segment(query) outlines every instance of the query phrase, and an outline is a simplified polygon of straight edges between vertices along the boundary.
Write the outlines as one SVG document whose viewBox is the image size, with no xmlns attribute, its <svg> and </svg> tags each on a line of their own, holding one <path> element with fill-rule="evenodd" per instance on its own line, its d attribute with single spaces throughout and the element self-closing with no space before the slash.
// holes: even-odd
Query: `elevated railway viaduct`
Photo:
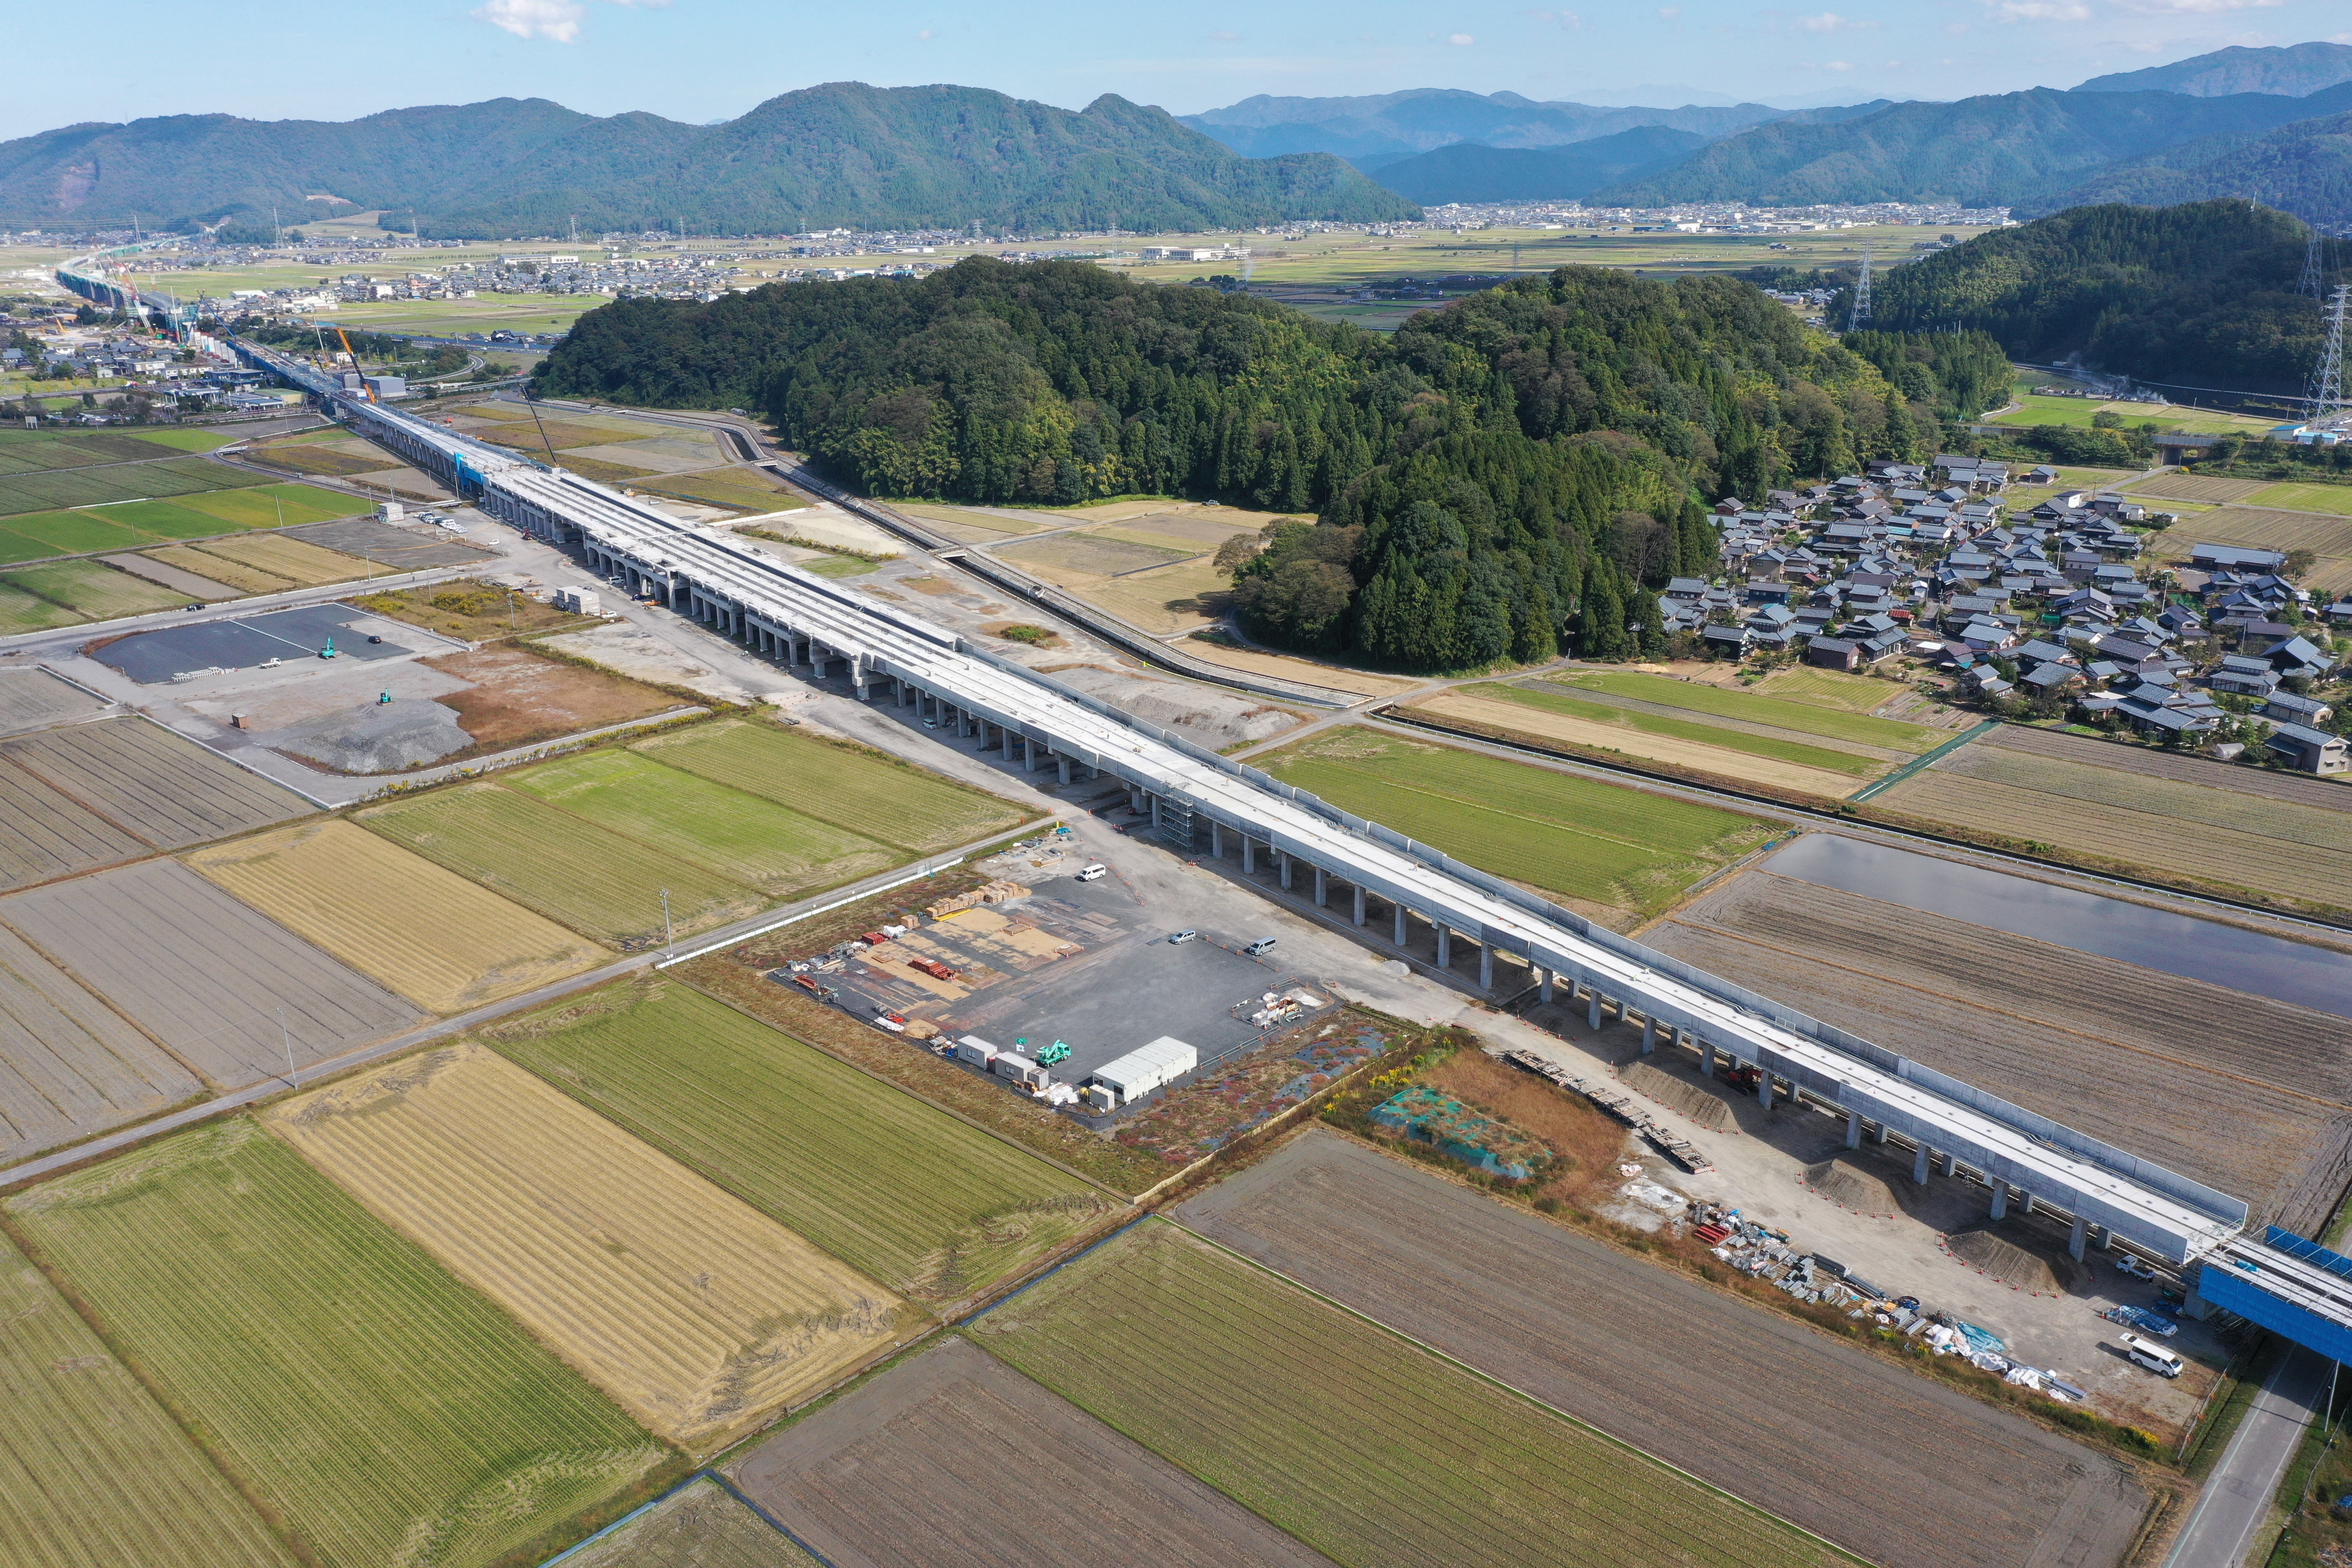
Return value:
<svg viewBox="0 0 2352 1568">
<path fill-rule="evenodd" d="M 1222 853 L 1227 835 L 1237 838 L 1246 867 L 1270 855 L 1285 887 L 1309 877 L 1318 905 L 1343 889 L 1362 928 L 1373 897 L 1391 906 L 1390 939 L 1402 945 L 1414 920 L 1434 928 L 1442 963 L 1456 938 L 1479 946 L 1481 985 L 1492 985 L 1498 952 L 1528 964 L 1549 999 L 1561 990 L 1586 1002 L 1590 1019 L 1640 1020 L 1645 1047 L 1670 1038 L 1756 1070 L 1760 1099 L 1801 1098 L 1844 1116 L 1849 1146 L 1867 1136 L 1911 1149 L 1915 1181 L 1969 1172 L 1990 1187 L 1992 1211 L 2044 1209 L 2071 1222 L 2073 1251 L 2116 1241 L 2180 1268 L 2191 1282 L 2226 1269 L 2230 1308 L 2309 1343 L 2317 1324 L 2352 1346 L 2352 1279 L 2291 1237 L 2253 1237 L 2242 1202 L 1600 927 L 1535 895 L 981 648 L 949 630 L 784 563 L 692 531 L 653 507 L 604 486 L 365 399 L 268 350 L 239 342 L 242 356 L 317 393 L 335 415 L 455 487 L 507 523 L 575 552 L 592 571 L 811 677 L 845 675 L 859 699 L 917 706 L 951 735 L 1066 780 L 1107 774 L 1122 782 L 1166 836 Z"/>
</svg>

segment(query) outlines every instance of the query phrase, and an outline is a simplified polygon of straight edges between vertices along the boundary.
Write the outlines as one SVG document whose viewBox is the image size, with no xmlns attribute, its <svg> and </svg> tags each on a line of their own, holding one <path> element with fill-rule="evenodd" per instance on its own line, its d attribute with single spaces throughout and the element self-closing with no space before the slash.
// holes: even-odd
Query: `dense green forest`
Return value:
<svg viewBox="0 0 2352 1568">
<path fill-rule="evenodd" d="M 2010 205 L 2032 209 L 2118 163 L 2199 138 L 2261 132 L 2352 108 L 2352 82 L 2302 98 L 2254 93 L 2203 98 L 2168 92 L 2064 92 L 2045 88 L 1944 102 L 1909 101 L 1832 124 L 1778 121 L 1754 126 L 1715 142 L 1664 171 L 1601 190 L 1598 204 L 1658 206 L 1694 202 L 1744 201 L 1767 205 L 1949 200 L 1974 206 Z"/>
<path fill-rule="evenodd" d="M 706 235 L 778 234 L 843 226 L 863 230 L 986 224 L 991 234 L 1118 227 L 1151 233 L 1318 219 L 1356 222 L 1417 216 L 1417 209 L 1328 153 L 1248 160 L 1160 110 L 1106 94 L 1077 113 L 981 89 L 830 83 L 779 96 L 725 123 L 690 126 L 643 112 L 595 118 L 540 99 L 396 110 L 347 122 L 257 121 L 225 115 L 155 117 L 125 124 L 85 123 L 0 143 L 0 225 L 127 226 L 133 212 L 184 230 L 228 216 L 247 241 L 274 222 L 389 208 L 426 236 L 472 237 L 656 228 Z"/>
<path fill-rule="evenodd" d="M 2305 256 L 2308 229 L 2292 216 L 2243 201 L 2227 200 L 2158 208 L 2117 205 L 2077 209 L 1980 236 L 1951 249 L 1887 271 L 1874 282 L 1874 324 L 1904 332 L 1958 326 L 1986 331 L 2018 361 L 2055 363 L 2074 355 L 2094 369 L 2162 384 L 2269 393 L 2298 393 L 2320 347 L 2320 310 L 2315 300 L 2293 292 Z M 2344 247 L 2330 247 L 2330 282 L 2341 280 Z M 1843 293 L 1829 307 L 1834 321 L 1848 304 Z"/>
<path fill-rule="evenodd" d="M 1210 496 L 1318 519 L 1276 529 L 1260 553 L 1233 563 L 1244 624 L 1272 640 L 1423 670 L 1549 656 L 1566 637 L 1593 658 L 1661 649 L 1654 591 L 1674 574 L 1713 572 L 1716 548 L 1705 502 L 1852 470 L 1866 457 L 1930 451 L 1944 367 L 1964 386 L 1966 357 L 1928 345 L 1916 407 L 1877 368 L 1740 281 L 1726 278 L 1642 279 L 1607 268 L 1567 268 L 1467 297 L 1381 338 L 1241 294 L 1144 285 L 1080 262 L 1015 266 L 976 258 L 919 280 L 777 284 L 711 302 L 624 300 L 584 316 L 541 371 L 541 392 L 654 405 L 761 407 L 785 439 L 875 494 L 1059 505 L 1136 491 Z M 1875 349 L 1898 368 L 1913 362 L 1892 339 Z"/>
<path fill-rule="evenodd" d="M 1871 363 L 1911 404 L 1940 425 L 1969 420 L 2009 402 L 2014 377 L 2009 356 L 1996 339 L 1984 331 L 1908 332 L 1865 331 L 1843 334 L 1840 344 Z"/>
</svg>

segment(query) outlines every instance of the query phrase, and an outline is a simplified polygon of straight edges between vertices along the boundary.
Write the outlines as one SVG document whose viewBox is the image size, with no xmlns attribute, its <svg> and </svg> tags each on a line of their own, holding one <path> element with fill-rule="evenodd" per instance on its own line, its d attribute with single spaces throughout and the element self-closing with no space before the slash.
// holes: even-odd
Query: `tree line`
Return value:
<svg viewBox="0 0 2352 1568">
<path fill-rule="evenodd" d="M 1241 294 L 1143 285 L 1081 262 L 1016 266 L 975 257 L 922 279 L 782 283 L 712 301 L 623 300 L 583 316 L 538 374 L 541 392 L 653 405 L 761 408 L 783 438 L 869 493 L 992 504 L 1066 505 L 1129 493 L 1194 495 L 1297 516 L 1226 557 L 1244 626 L 1267 641 L 1422 671 L 1548 658 L 1568 646 L 1596 658 L 1664 651 L 1655 593 L 1675 575 L 1712 575 L 1717 556 L 1708 502 L 1854 471 L 1869 457 L 1925 458 L 1937 444 L 1942 410 L 1985 395 L 1981 342 L 1913 348 L 1891 333 L 1855 350 L 1803 325 L 1750 285 L 1727 278 L 1644 279 L 1605 268 L 1566 268 L 1467 297 L 1381 337 Z"/>
</svg>

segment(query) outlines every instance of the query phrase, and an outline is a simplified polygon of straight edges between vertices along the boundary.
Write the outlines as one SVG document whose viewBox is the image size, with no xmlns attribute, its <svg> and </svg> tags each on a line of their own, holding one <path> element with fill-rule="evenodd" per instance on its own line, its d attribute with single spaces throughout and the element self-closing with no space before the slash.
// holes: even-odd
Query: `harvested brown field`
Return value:
<svg viewBox="0 0 2352 1568">
<path fill-rule="evenodd" d="M 1801 1178 L 1803 1184 L 1829 1201 L 1855 1213 L 1889 1218 L 1904 1211 L 1898 1194 L 1880 1173 L 1843 1155 L 1805 1168 Z"/>
<path fill-rule="evenodd" d="M 816 1561 L 709 1479 L 695 1481 L 635 1518 L 615 1532 L 576 1550 L 563 1560 L 569 1568 L 816 1568 Z"/>
<path fill-rule="evenodd" d="M 2269 481 L 2202 477 L 2170 472 L 2129 486 L 2134 498 L 2150 498 L 2219 504 L 2237 500 L 2265 487 Z"/>
<path fill-rule="evenodd" d="M 2064 763 L 1964 748 L 1883 794 L 1874 804 L 1898 816 L 1955 824 L 2019 841 L 2045 842 L 2176 885 L 2227 889 L 2304 904 L 2341 908 L 2352 903 L 2352 830 L 2338 813 L 2131 775 L 2103 781 Z M 2252 826 L 2221 826 L 2213 818 L 2227 816 Z"/>
<path fill-rule="evenodd" d="M 931 1568 L 948 1562 L 1007 1568 L 1222 1568 L 1228 1563 L 1306 1568 L 1327 1561 L 1205 1484 L 961 1340 L 952 1338 L 892 1368 L 758 1447 L 733 1468 L 737 1484 L 840 1568 Z M 1050 1478 L 1052 1500 L 1047 1507 L 1027 1487 L 1005 1484 L 1015 1477 Z"/>
<path fill-rule="evenodd" d="M 2308 1232 L 2330 1215 L 2344 1186 L 2352 1098 L 2352 1021 L 2257 996 L 1756 869 L 1731 879 L 1643 935 L 1648 944 L 2047 1116 L 2248 1200 L 2258 1216 Z"/>
<path fill-rule="evenodd" d="M 189 866 L 249 905 L 422 1007 L 446 1016 L 528 990 L 600 963 L 607 952 L 548 920 L 342 819 L 298 826 L 195 852 L 187 857 Z"/>
<path fill-rule="evenodd" d="M 126 717 L 51 730 L 0 742 L 0 756 L 157 848 L 174 848 L 284 821 L 314 809 L 298 795 L 142 717 Z"/>
<path fill-rule="evenodd" d="M 204 1092 L 198 1079 L 14 934 L 0 927 L 0 1162 L 12 1161 L 166 1109 Z"/>
<path fill-rule="evenodd" d="M 1731 1107 L 1726 1100 L 1701 1085 L 1666 1073 L 1649 1064 L 1636 1061 L 1619 1068 L 1617 1076 L 1626 1087 L 1674 1110 L 1708 1131 L 1721 1131 L 1735 1125 Z"/>
<path fill-rule="evenodd" d="M 810 1244 L 504 1058 L 471 1042 L 416 1056 L 276 1108 L 265 1122 L 383 1219 L 415 1240 L 452 1272 L 502 1306 L 656 1434 L 697 1451 L 719 1447 L 783 1404 L 804 1399 L 895 1342 L 919 1314 Z"/>
<path fill-rule="evenodd" d="M 102 700 L 43 668 L 0 669 L 0 733 L 93 714 L 104 705 Z"/>
<path fill-rule="evenodd" d="M 0 760 L 0 888 L 16 888 L 142 855 L 150 851 L 146 844 L 34 777 Z"/>
<path fill-rule="evenodd" d="M 171 545 L 145 552 L 144 558 L 154 573 L 177 573 L 193 581 L 209 580 L 234 592 L 229 596 L 271 594 L 293 587 L 291 580 L 226 558 L 209 555 L 188 545 Z M 184 585 L 160 575 L 139 573 L 177 588 Z"/>
<path fill-rule="evenodd" d="M 2023 725 L 2006 724 L 1981 736 L 1968 748 L 1996 747 L 2063 760 L 2111 772 L 2126 772 L 2352 814 L 2352 786 L 2311 775 L 2240 766 L 2163 750 Z"/>
<path fill-rule="evenodd" d="M 468 681 L 470 688 L 436 699 L 457 712 L 459 724 L 474 739 L 476 751 L 493 752 L 627 721 L 681 708 L 679 699 L 659 689 L 608 671 L 548 658 L 521 647 L 486 647 L 476 651 L 422 660 L 427 666 Z"/>
<path fill-rule="evenodd" d="M 1183 653 L 1227 668 L 1371 697 L 1396 697 L 1413 689 L 1415 681 L 1330 666 L 1299 658 L 1232 647 L 1190 637 L 1180 646 Z"/>
<path fill-rule="evenodd" d="M 2072 1294 L 2085 1279 L 2089 1269 L 2067 1258 L 2052 1258 L 2004 1237 L 1987 1225 L 1953 1233 L 1943 1238 L 1944 1248 L 1953 1257 L 2002 1285 L 2042 1295 L 2061 1296 Z"/>
<path fill-rule="evenodd" d="M 2189 544 L 2208 542 L 2285 552 L 2312 551 L 2318 559 L 2302 584 L 2317 593 L 2332 594 L 2352 586 L 2352 516 L 2227 505 L 2180 523 L 2164 536 L 2163 556 L 2186 560 Z"/>
<path fill-rule="evenodd" d="M 285 1071 L 280 1015 L 299 1064 L 323 1059 L 422 1021 L 415 1010 L 171 859 L 158 859 L 0 898 L 0 918 L 56 964 L 78 977 L 216 1089 L 241 1087 Z"/>
<path fill-rule="evenodd" d="M 2150 1500 L 2124 1468 L 2103 1455 L 1814 1331 L 1317 1128 L 1179 1208 L 1175 1217 L 1271 1268 L 1886 1568 L 2109 1568 L 2129 1549 Z"/>
<path fill-rule="evenodd" d="M 370 569 L 369 562 L 309 542 L 266 531 L 207 542 L 194 548 L 204 556 L 241 565 L 296 586 L 311 586 L 348 581 L 366 575 Z M 220 575 L 206 568 L 194 568 L 208 575 Z"/>
</svg>

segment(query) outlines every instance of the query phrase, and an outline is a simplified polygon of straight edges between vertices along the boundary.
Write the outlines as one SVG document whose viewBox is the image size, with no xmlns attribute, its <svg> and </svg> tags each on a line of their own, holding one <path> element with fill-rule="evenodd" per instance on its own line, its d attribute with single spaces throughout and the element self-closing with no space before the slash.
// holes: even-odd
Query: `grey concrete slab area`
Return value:
<svg viewBox="0 0 2352 1568">
<path fill-rule="evenodd" d="M 165 683 L 180 673 L 202 669 L 251 668 L 273 658 L 286 659 L 320 657 L 331 639 L 338 658 L 369 660 L 403 657 L 416 650 L 387 637 L 385 641 L 371 645 L 360 622 L 388 625 L 349 605 L 333 603 L 274 611 L 253 616 L 208 619 L 186 626 L 136 633 L 110 643 L 94 657 L 142 684 Z"/>
</svg>

